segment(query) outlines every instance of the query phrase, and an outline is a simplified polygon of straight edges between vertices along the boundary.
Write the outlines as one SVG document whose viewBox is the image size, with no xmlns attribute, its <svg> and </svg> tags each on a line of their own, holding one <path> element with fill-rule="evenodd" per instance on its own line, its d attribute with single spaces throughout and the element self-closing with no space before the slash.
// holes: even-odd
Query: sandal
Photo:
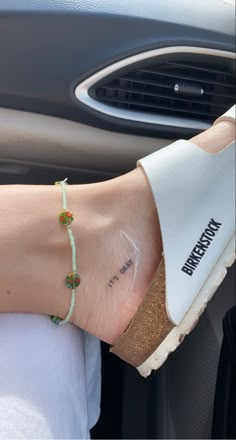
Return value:
<svg viewBox="0 0 236 440">
<path fill-rule="evenodd" d="M 118 356 L 138 369 L 141 375 L 145 377 L 162 365 L 170 353 L 178 347 L 184 338 L 194 327 L 209 301 L 227 273 L 226 268 L 232 265 L 235 259 L 235 141 L 218 153 L 208 153 L 187 140 L 180 140 L 138 161 L 138 165 L 143 168 L 150 185 L 158 212 L 161 229 L 164 256 L 155 274 L 144 299 L 126 330 L 110 350 Z M 223 120 L 235 121 L 236 105 L 216 120 L 215 124 Z"/>
</svg>

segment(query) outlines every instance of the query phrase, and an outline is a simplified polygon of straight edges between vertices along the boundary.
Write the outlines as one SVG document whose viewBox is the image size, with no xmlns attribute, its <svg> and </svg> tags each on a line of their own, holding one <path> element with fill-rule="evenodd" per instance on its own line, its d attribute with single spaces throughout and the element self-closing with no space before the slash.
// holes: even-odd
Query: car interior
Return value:
<svg viewBox="0 0 236 440">
<path fill-rule="evenodd" d="M 65 0 L 1 0 L 0 8 L 0 184 L 49 184 L 67 177 L 71 184 L 98 182 L 120 175 L 134 168 L 138 159 L 179 139 L 188 139 L 211 126 L 214 120 L 236 102 L 235 45 L 235 0 L 177 0 Z M 109 352 L 108 344 L 102 343 L 102 392 L 101 417 L 92 432 L 92 438 L 126 439 L 131 438 L 201 439 L 212 438 L 214 404 L 217 372 L 222 340 L 222 322 L 226 312 L 235 305 L 235 275 L 232 267 L 196 327 L 161 368 L 146 379 L 142 378 L 137 371 Z"/>
</svg>

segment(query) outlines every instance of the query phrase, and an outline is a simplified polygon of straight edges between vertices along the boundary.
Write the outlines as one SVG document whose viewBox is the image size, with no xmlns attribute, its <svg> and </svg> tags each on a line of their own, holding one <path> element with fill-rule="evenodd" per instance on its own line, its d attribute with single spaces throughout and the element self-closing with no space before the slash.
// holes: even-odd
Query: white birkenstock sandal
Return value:
<svg viewBox="0 0 236 440">
<path fill-rule="evenodd" d="M 188 141 L 180 140 L 138 161 L 138 166 L 142 167 L 149 182 L 158 211 L 163 245 L 163 258 L 157 270 L 141 305 L 126 330 L 110 350 L 138 369 L 142 376 L 147 376 L 162 365 L 167 358 L 169 353 L 174 351 L 195 325 L 209 301 L 227 273 L 226 268 L 232 265 L 235 259 L 235 141 L 218 153 L 209 153 Z M 236 105 L 216 120 L 215 124 L 223 120 L 235 121 Z"/>
</svg>

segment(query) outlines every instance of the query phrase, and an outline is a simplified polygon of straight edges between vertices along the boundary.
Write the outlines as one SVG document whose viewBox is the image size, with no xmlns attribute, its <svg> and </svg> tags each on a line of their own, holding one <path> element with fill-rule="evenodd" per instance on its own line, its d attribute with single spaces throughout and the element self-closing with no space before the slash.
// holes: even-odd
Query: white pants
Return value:
<svg viewBox="0 0 236 440">
<path fill-rule="evenodd" d="M 70 324 L 61 327 L 52 323 L 49 318 L 45 316 L 24 314 L 0 314 L 0 440 L 33 439 L 84 439 L 89 438 L 89 431 L 99 418 L 100 407 L 100 345 L 98 340 Z"/>
</svg>

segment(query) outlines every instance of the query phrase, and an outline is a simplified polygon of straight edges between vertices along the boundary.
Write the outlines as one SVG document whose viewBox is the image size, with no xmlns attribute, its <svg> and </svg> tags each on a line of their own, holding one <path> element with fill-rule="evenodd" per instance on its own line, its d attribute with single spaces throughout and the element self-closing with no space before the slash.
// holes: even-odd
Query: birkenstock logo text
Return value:
<svg viewBox="0 0 236 440">
<path fill-rule="evenodd" d="M 194 271 L 198 266 L 198 265 L 205 254 L 212 241 L 222 225 L 222 223 L 217 222 L 212 218 L 207 227 L 204 231 L 185 263 L 181 270 L 188 275 L 191 276 L 193 275 Z"/>
</svg>

